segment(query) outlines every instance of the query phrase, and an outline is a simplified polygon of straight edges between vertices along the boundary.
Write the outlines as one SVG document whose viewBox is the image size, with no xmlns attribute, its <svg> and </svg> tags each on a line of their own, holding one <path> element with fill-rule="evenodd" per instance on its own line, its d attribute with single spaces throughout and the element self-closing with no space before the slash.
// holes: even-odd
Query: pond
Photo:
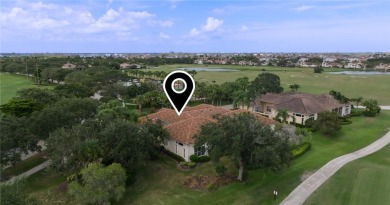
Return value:
<svg viewBox="0 0 390 205">
<path fill-rule="evenodd" d="M 223 68 L 199 68 L 196 67 L 192 68 L 178 68 L 178 70 L 181 70 L 190 71 L 194 70 L 198 72 L 201 71 L 216 72 L 233 72 L 238 71 L 238 70 Z"/>
<path fill-rule="evenodd" d="M 342 71 L 340 72 L 328 72 L 328 74 L 338 74 L 355 75 L 390 75 L 390 72 L 386 72 L 370 71 Z"/>
</svg>

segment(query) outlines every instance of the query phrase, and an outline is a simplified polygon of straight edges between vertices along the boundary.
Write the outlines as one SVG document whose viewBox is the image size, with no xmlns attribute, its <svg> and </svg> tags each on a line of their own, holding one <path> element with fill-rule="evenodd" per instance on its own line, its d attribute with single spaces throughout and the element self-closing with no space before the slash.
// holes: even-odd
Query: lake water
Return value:
<svg viewBox="0 0 390 205">
<path fill-rule="evenodd" d="M 230 69 L 222 68 L 199 68 L 193 67 L 195 68 L 178 68 L 178 70 L 181 70 L 190 71 L 194 70 L 198 72 L 199 71 L 217 72 L 234 72 L 239 70 Z"/>
<path fill-rule="evenodd" d="M 342 71 L 340 72 L 326 72 L 329 74 L 338 74 L 355 75 L 390 75 L 390 72 L 386 72 L 370 71 Z"/>
</svg>

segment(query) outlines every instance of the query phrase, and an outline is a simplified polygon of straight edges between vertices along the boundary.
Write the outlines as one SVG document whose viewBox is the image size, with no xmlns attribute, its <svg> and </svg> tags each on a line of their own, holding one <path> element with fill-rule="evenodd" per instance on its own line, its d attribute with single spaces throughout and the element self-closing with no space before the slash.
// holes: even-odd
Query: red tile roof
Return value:
<svg viewBox="0 0 390 205">
<path fill-rule="evenodd" d="M 201 104 L 193 107 L 186 107 L 179 117 L 174 110 L 165 108 L 160 109 L 158 112 L 151 114 L 141 118 L 141 123 L 148 119 L 155 120 L 160 120 L 169 133 L 171 138 L 175 140 L 186 144 L 190 144 L 194 143 L 193 136 L 197 134 L 203 124 L 207 122 L 216 122 L 212 117 L 217 114 L 226 115 L 231 115 L 250 111 L 242 109 L 231 111 L 223 108 L 205 104 Z M 268 125 L 275 124 L 275 121 L 256 113 L 253 113 L 260 121 Z"/>
</svg>

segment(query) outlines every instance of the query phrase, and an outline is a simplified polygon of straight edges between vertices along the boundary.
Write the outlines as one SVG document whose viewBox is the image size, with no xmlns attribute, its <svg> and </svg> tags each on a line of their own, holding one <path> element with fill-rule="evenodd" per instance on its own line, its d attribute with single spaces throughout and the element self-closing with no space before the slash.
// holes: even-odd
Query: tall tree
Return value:
<svg viewBox="0 0 390 205">
<path fill-rule="evenodd" d="M 37 146 L 38 138 L 30 133 L 28 129 L 29 119 L 25 117 L 18 118 L 13 116 L 6 115 L 0 117 L 0 126 L 1 134 L 0 147 L 1 163 L 2 165 L 13 164 L 18 163 L 21 159 L 21 154 L 26 153 L 29 151 L 39 151 L 41 147 Z"/>
<path fill-rule="evenodd" d="M 312 127 L 315 131 L 319 131 L 325 135 L 330 136 L 335 135 L 341 128 L 339 116 L 334 112 L 327 111 L 319 113 L 318 119 L 315 121 Z"/>
<path fill-rule="evenodd" d="M 0 204 L 5 205 L 20 205 L 35 204 L 30 200 L 32 199 L 28 199 L 28 195 L 25 191 L 25 180 L 21 179 L 17 179 L 19 180 L 16 180 L 12 183 L 1 183 L 0 188 L 1 197 L 0 198 Z"/>
<path fill-rule="evenodd" d="M 218 161 L 221 157 L 226 156 L 235 161 L 239 167 L 238 179 L 243 181 L 243 173 L 246 167 L 250 165 L 257 165 L 262 168 L 269 169 L 276 171 L 281 169 L 283 165 L 288 164 L 291 156 L 287 137 L 285 133 L 281 132 L 276 132 L 256 119 L 256 117 L 249 113 L 242 113 L 237 115 L 218 117 L 218 123 L 211 122 L 202 126 L 201 130 L 196 137 L 196 146 L 207 145 L 207 150 L 211 158 Z"/>
<path fill-rule="evenodd" d="M 279 76 L 276 75 L 271 73 L 260 73 L 251 83 L 250 89 L 251 87 L 250 97 L 254 99 L 257 95 L 260 95 L 268 93 L 279 93 L 283 92 L 283 87 L 281 86 L 281 82 Z"/>
<path fill-rule="evenodd" d="M 76 198 L 79 202 L 87 204 L 110 204 L 111 200 L 118 201 L 122 198 L 125 191 L 125 186 L 126 174 L 125 169 L 120 166 L 122 165 L 114 163 L 104 168 L 102 164 L 96 163 L 91 163 L 81 171 L 82 178 L 82 182 L 73 181 L 69 184 L 68 193 Z"/>
</svg>

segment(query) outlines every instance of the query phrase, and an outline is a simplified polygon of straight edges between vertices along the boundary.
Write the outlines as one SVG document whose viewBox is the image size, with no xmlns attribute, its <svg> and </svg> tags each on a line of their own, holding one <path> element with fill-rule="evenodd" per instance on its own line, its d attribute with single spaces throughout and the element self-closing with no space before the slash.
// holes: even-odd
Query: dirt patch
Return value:
<svg viewBox="0 0 390 205">
<path fill-rule="evenodd" d="M 181 179 L 180 178 L 180 183 L 185 186 L 191 189 L 200 191 L 210 189 L 211 186 L 215 189 L 221 186 L 229 184 L 233 182 L 237 181 L 236 176 L 229 174 L 227 174 L 223 176 L 213 176 L 195 175 L 187 176 Z"/>
<path fill-rule="evenodd" d="M 308 178 L 314 173 L 315 173 L 316 170 L 311 170 L 313 171 L 306 171 L 301 175 L 300 180 L 302 182 L 306 180 Z"/>
</svg>

